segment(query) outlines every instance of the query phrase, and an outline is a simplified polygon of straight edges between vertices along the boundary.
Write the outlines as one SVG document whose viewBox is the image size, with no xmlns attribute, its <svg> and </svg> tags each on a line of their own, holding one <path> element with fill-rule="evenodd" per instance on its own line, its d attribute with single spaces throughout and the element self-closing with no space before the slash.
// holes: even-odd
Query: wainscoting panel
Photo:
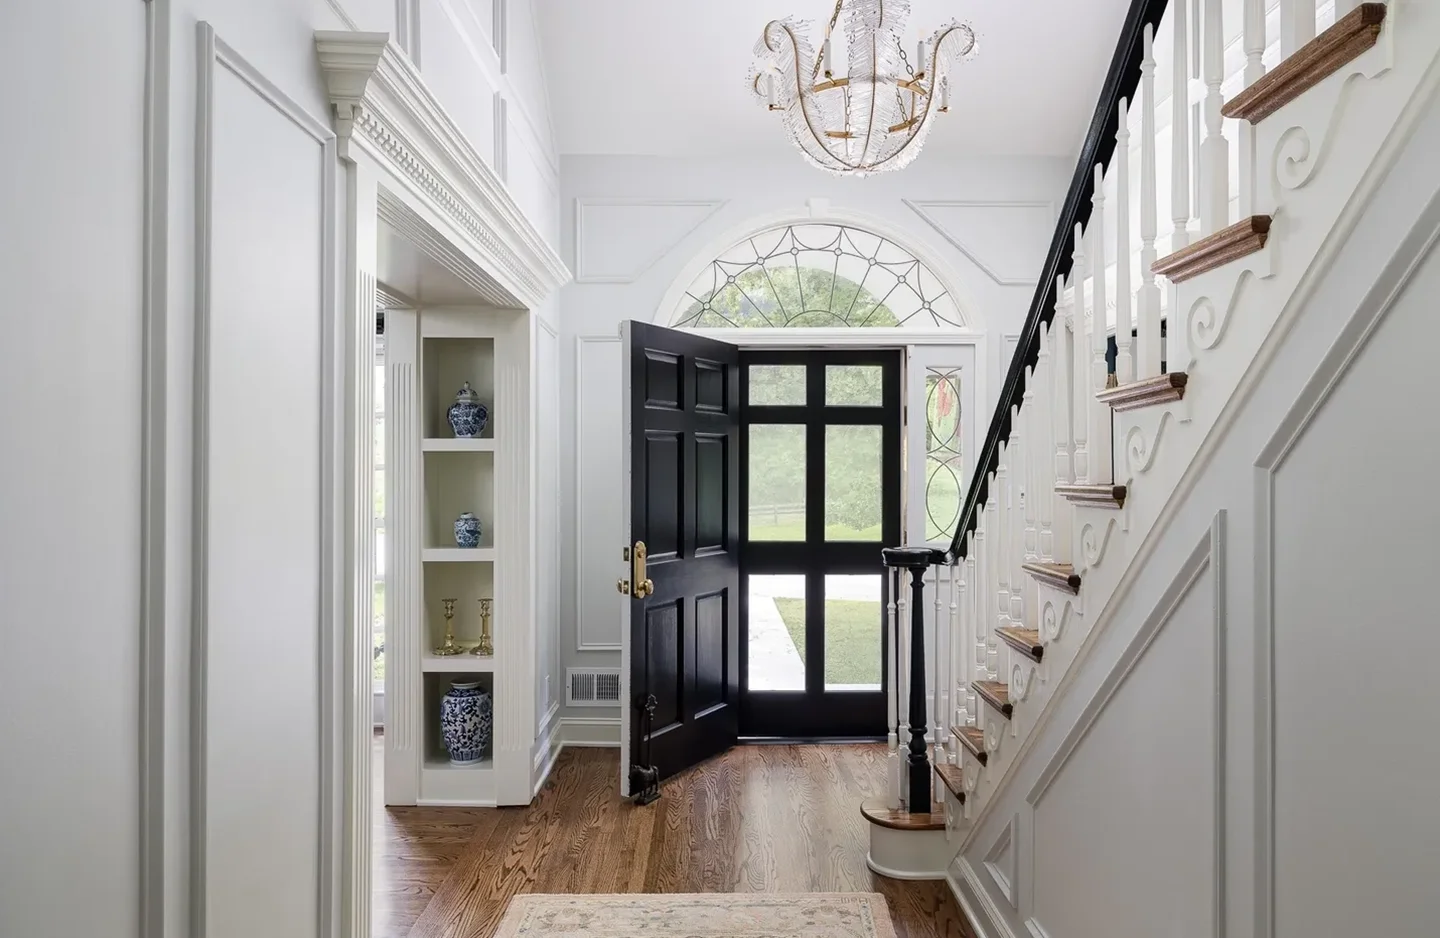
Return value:
<svg viewBox="0 0 1440 938">
<path fill-rule="evenodd" d="M 620 651 L 622 599 L 615 588 L 617 574 L 625 568 L 619 554 L 624 544 L 625 520 L 622 515 L 623 458 L 624 421 L 622 345 L 619 336 L 581 336 L 576 338 L 576 427 L 575 458 L 577 482 L 576 594 L 577 651 Z"/>
</svg>

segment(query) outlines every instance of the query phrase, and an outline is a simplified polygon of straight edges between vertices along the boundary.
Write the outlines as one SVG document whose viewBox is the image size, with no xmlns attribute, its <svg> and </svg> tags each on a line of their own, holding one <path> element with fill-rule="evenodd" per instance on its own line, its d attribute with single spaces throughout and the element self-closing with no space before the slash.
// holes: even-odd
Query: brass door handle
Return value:
<svg viewBox="0 0 1440 938">
<path fill-rule="evenodd" d="M 634 597 L 642 599 L 654 593 L 655 589 L 653 581 L 646 576 L 646 560 L 648 553 L 645 543 L 637 540 L 632 550 L 632 580 L 634 584 L 633 593 Z"/>
</svg>

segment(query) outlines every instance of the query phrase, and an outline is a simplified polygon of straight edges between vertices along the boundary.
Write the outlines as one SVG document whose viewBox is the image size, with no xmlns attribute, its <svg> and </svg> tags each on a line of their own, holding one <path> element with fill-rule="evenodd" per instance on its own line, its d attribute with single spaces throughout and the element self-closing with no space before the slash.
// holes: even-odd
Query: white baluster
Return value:
<svg viewBox="0 0 1440 938">
<path fill-rule="evenodd" d="M 948 761 L 953 764 L 959 761 L 959 755 L 955 748 L 951 727 L 964 725 L 960 712 L 963 707 L 963 695 L 958 682 L 963 673 L 961 656 L 965 648 L 961 618 L 962 593 L 964 589 L 964 561 L 957 560 L 951 568 L 951 580 L 949 618 L 949 648 L 947 658 L 947 708 L 945 724 L 940 731 L 947 747 Z"/>
<path fill-rule="evenodd" d="M 891 809 L 898 809 L 900 805 L 901 785 L 900 762 L 898 744 L 898 708 L 899 684 L 898 680 L 891 683 L 887 697 L 887 772 L 890 789 L 889 800 Z M 897 623 L 897 579 L 894 569 L 888 567 L 886 572 L 890 587 L 887 608 L 889 635 L 893 655 L 898 656 L 899 641 Z M 898 657 L 893 672 L 899 674 Z"/>
<path fill-rule="evenodd" d="M 985 638 L 988 628 L 990 598 L 992 594 L 989 579 L 990 574 L 988 522 L 994 497 L 992 487 L 989 501 L 978 513 L 975 537 L 976 567 L 975 613 L 974 617 L 972 681 L 985 679 Z M 979 715 L 978 702 L 977 709 L 971 712 Z"/>
<path fill-rule="evenodd" d="M 1176 251 L 1189 245 L 1190 191 L 1190 159 L 1189 126 L 1190 119 L 1188 51 L 1186 25 L 1187 4 L 1182 0 L 1169 7 L 1173 28 L 1173 65 L 1171 94 L 1172 110 L 1171 130 L 1172 182 L 1172 216 L 1174 227 L 1170 251 Z"/>
<path fill-rule="evenodd" d="M 897 619 L 896 644 L 897 654 L 897 721 L 902 737 L 908 737 L 908 728 L 910 721 L 909 706 L 909 671 L 910 631 L 907 597 L 911 592 L 907 571 L 902 568 L 898 576 Z M 908 789 L 908 760 L 905 746 L 900 744 L 897 755 L 896 796 L 903 807 Z"/>
<path fill-rule="evenodd" d="M 1144 35 L 1144 47 L 1141 71 L 1141 179 L 1140 183 L 1141 283 L 1138 300 L 1136 379 L 1152 378 L 1160 373 L 1161 355 L 1160 328 L 1160 293 L 1152 267 L 1156 260 L 1157 208 L 1155 101 L 1155 62 L 1153 46 L 1153 26 L 1147 26 Z"/>
<path fill-rule="evenodd" d="M 1251 86 L 1265 74 L 1263 55 L 1266 43 L 1265 0 L 1243 0 L 1243 46 L 1246 58 L 1243 79 L 1245 87 Z M 1243 219 L 1256 213 L 1256 139 L 1254 126 L 1248 121 L 1238 121 L 1239 217 Z"/>
<path fill-rule="evenodd" d="M 1010 446 L 1009 442 L 1001 442 L 995 478 L 995 500 L 997 515 L 996 536 L 995 540 L 996 604 L 993 614 L 993 621 L 996 626 L 1008 625 L 1010 602 L 1010 543 L 1012 532 L 1010 521 L 1012 510 L 1010 495 L 1010 477 L 1009 472 Z M 1012 434 L 1016 434 L 1012 424 Z"/>
<path fill-rule="evenodd" d="M 1039 445 L 1037 403 L 1037 373 L 1039 363 L 1037 358 L 1037 364 L 1029 373 L 1019 412 L 1024 431 L 1025 449 L 1023 469 L 1022 506 L 1024 518 L 1023 562 L 1031 562 L 1038 558 L 1038 537 L 1037 502 L 1041 500 L 1037 488 L 1037 464 L 1036 453 L 1041 451 Z"/>
<path fill-rule="evenodd" d="M 1084 395 L 1088 422 L 1089 469 L 1086 480 L 1095 483 L 1111 482 L 1111 408 L 1097 399 L 1096 395 L 1106 389 L 1108 376 L 1107 353 L 1108 314 L 1106 268 L 1104 172 L 1102 166 L 1096 165 L 1091 217 L 1093 254 L 1089 262 L 1094 273 L 1091 327 L 1090 393 Z"/>
<path fill-rule="evenodd" d="M 1054 492 L 1055 452 L 1054 414 L 1055 406 L 1053 384 L 1054 366 L 1051 348 L 1051 338 L 1060 319 L 1057 311 L 1057 318 L 1049 325 L 1041 325 L 1040 347 L 1037 359 L 1035 396 L 1036 418 L 1033 424 L 1037 430 L 1037 441 L 1033 449 L 1033 461 L 1036 467 L 1036 481 L 1033 497 L 1035 501 L 1038 527 L 1037 547 L 1038 559 L 1042 562 L 1054 562 L 1054 542 L 1053 521 L 1055 496 Z"/>
<path fill-rule="evenodd" d="M 1221 85 L 1224 79 L 1224 44 L 1222 0 L 1205 0 L 1203 23 L 1203 54 L 1204 78 L 1207 90 L 1204 107 L 1206 133 L 1201 152 L 1201 183 L 1202 203 L 1200 207 L 1202 235 L 1212 234 L 1228 226 L 1229 176 L 1229 144 L 1223 133 Z"/>
<path fill-rule="evenodd" d="M 1024 434 L 1024 419 L 1018 406 L 1011 409 L 1012 438 L 1010 446 L 1011 475 L 1010 480 L 1011 500 L 1010 523 L 1011 533 L 1009 541 L 1010 552 L 1006 559 L 1007 568 L 1011 573 L 1010 603 L 1007 612 L 1010 625 L 1024 627 L 1024 610 L 1023 599 L 1025 582 L 1029 579 L 1021 570 L 1025 555 L 1026 456 L 1028 449 L 1028 441 Z"/>
<path fill-rule="evenodd" d="M 942 681 L 945 674 L 944 664 L 948 651 L 948 630 L 945 626 L 946 620 L 943 615 L 942 570 L 949 568 L 940 565 L 933 565 L 934 577 L 933 647 L 929 652 L 934 661 L 931 667 L 930 697 L 932 718 L 930 722 L 933 735 L 934 764 L 942 764 L 944 752 L 941 728 L 945 721 L 945 697 L 942 692 L 944 685 Z"/>
<path fill-rule="evenodd" d="M 1280 0 L 1281 61 L 1285 60 L 1316 36 L 1316 6 L 1314 0 Z"/>
<path fill-rule="evenodd" d="M 1131 272 L 1131 245 L 1129 139 L 1127 100 L 1122 98 L 1119 104 L 1115 170 L 1116 190 L 1116 340 L 1117 348 L 1115 378 L 1117 384 L 1124 385 L 1135 380 L 1132 357 Z"/>
<path fill-rule="evenodd" d="M 1078 223 L 1075 227 L 1075 244 L 1071 274 L 1072 294 L 1071 310 L 1074 341 L 1072 377 L 1075 390 L 1073 400 L 1074 434 L 1074 470 L 1076 483 L 1092 482 L 1088 447 L 1089 415 L 1089 402 L 1092 398 L 1090 372 L 1090 351 L 1087 327 L 1087 307 L 1085 286 L 1087 271 L 1083 231 Z"/>
<path fill-rule="evenodd" d="M 1001 527 L 999 521 L 999 490 L 992 475 L 992 492 L 998 493 L 988 501 L 986 508 L 986 527 L 991 534 L 987 537 L 986 554 L 986 570 L 990 597 L 997 597 L 999 593 Z M 996 674 L 996 664 L 994 654 L 994 629 L 997 624 L 999 605 L 989 610 L 984 623 L 983 644 L 983 680 L 993 680 Z"/>
<path fill-rule="evenodd" d="M 967 718 L 965 726 L 977 721 L 977 702 L 970 682 L 976 678 L 977 668 L 975 663 L 980 605 L 983 601 L 979 576 L 979 546 L 973 532 L 970 536 L 970 552 L 967 556 L 967 595 L 968 621 L 966 637 L 968 643 L 963 650 L 967 662 L 962 679 Z"/>
<path fill-rule="evenodd" d="M 1074 384 L 1072 377 L 1073 359 L 1072 354 L 1073 336 L 1069 325 L 1070 313 L 1067 305 L 1064 310 L 1058 309 L 1052 328 L 1052 384 L 1054 399 L 1052 422 L 1056 439 L 1055 452 L 1055 483 L 1069 483 L 1074 481 L 1071 435 L 1073 426 L 1072 403 Z M 1068 563 L 1071 556 L 1069 517 L 1070 502 L 1061 499 L 1051 501 L 1053 509 L 1052 557 L 1055 562 Z M 1057 282 L 1057 304 L 1063 291 L 1063 284 Z"/>
</svg>

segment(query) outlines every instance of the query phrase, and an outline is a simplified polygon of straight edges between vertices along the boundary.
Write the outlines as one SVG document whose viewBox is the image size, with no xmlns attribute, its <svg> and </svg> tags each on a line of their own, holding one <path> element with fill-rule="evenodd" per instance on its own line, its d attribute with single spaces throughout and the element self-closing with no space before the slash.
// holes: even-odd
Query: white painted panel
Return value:
<svg viewBox="0 0 1440 938">
<path fill-rule="evenodd" d="M 138 793 L 141 384 L 142 155 L 145 5 L 80 0 L 71 3 L 0 3 L 0 121 L 7 142 L 0 150 L 0 277 L 6 285 L 0 367 L 0 572 L 0 910 L 0 936 L 135 936 L 138 928 Z"/>
<path fill-rule="evenodd" d="M 315 140 L 225 68 L 216 68 L 214 88 L 212 294 L 209 385 L 208 534 L 207 675 L 205 863 L 210 938 L 314 933 L 316 914 L 319 776 L 320 430 L 322 299 L 322 150 Z"/>
<path fill-rule="evenodd" d="M 483 53 L 476 45 L 478 39 L 463 28 L 452 15 L 444 0 L 415 0 L 420 9 L 421 41 L 424 81 L 450 117 L 480 155 L 493 165 L 495 133 L 493 95 L 495 90 L 476 58 Z"/>
<path fill-rule="evenodd" d="M 550 245 L 558 250 L 560 243 L 559 230 L 558 180 L 549 163 L 534 147 L 533 141 L 524 135 L 516 109 L 507 107 L 506 148 L 506 185 L 512 197 Z"/>
<path fill-rule="evenodd" d="M 452 0 L 458 4 L 462 4 L 467 7 L 479 27 L 484 37 L 494 48 L 496 36 L 494 26 L 497 5 L 503 5 L 504 0 Z"/>
<path fill-rule="evenodd" d="M 638 278 L 707 220 L 724 202 L 720 200 L 627 199 L 580 199 L 575 206 L 576 222 L 575 274 L 578 282 L 602 282 L 627 283 Z"/>
<path fill-rule="evenodd" d="M 1214 696 L 1215 648 L 1214 569 L 1207 566 L 1193 584 L 1040 798 L 1032 813 L 1034 917 L 1048 934 L 1070 938 L 1111 938 L 1118 935 L 1212 936 L 1214 812 Z"/>
<path fill-rule="evenodd" d="M 579 650 L 614 650 L 620 645 L 621 598 L 615 588 L 616 570 L 624 566 L 619 560 L 626 527 L 621 508 L 623 420 L 623 346 L 617 337 L 580 337 L 577 342 L 577 380 L 580 391 L 577 401 L 576 473 L 578 482 L 577 567 L 577 629 Z"/>
<path fill-rule="evenodd" d="M 537 647 L 536 714 L 537 724 L 544 719 L 552 699 L 558 694 L 559 640 L 559 611 L 562 545 L 569 540 L 560 529 L 559 434 L 560 401 L 559 336 L 542 325 L 537 325 L 536 401 L 537 449 L 538 456 L 536 502 L 539 530 L 535 579 L 538 591 L 536 614 L 538 636 Z"/>
<path fill-rule="evenodd" d="M 1434 397 L 1427 369 L 1407 365 L 1435 333 L 1434 298 L 1440 288 L 1440 254 L 1432 254 L 1314 418 L 1273 479 L 1276 936 L 1371 933 L 1430 936 L 1440 931 L 1440 915 L 1432 896 L 1440 818 L 1433 787 L 1440 774 L 1440 739 L 1433 724 L 1440 709 L 1440 684 L 1423 674 L 1429 662 L 1440 660 L 1440 633 L 1430 588 L 1440 556 L 1435 539 L 1440 513 L 1433 486 L 1440 475 L 1440 444 L 1432 409 L 1407 429 L 1395 410 Z M 1339 746 L 1353 740 L 1372 762 L 1362 787 L 1338 799 L 1316 780 L 1323 772 L 1356 768 Z"/>
<path fill-rule="evenodd" d="M 318 21 L 320 17 L 334 17 L 339 24 L 323 28 L 353 28 L 364 31 L 378 31 L 395 33 L 397 0 L 314 0 Z"/>
<path fill-rule="evenodd" d="M 551 112 L 546 84 L 544 55 L 536 25 L 535 16 L 544 14 L 537 9 L 535 0 L 494 0 L 505 4 L 505 21 L 507 33 L 504 39 L 507 77 L 523 108 L 533 118 L 534 130 L 544 149 L 554 152 L 553 134 L 549 117 Z M 557 15 L 553 9 L 547 15 Z"/>
</svg>

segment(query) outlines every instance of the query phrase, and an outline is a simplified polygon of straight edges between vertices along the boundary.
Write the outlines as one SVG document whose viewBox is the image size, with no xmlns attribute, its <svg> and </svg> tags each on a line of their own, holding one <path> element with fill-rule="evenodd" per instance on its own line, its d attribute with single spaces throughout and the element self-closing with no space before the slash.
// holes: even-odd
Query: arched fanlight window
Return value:
<svg viewBox="0 0 1440 938">
<path fill-rule="evenodd" d="M 749 237 L 713 260 L 687 289 L 674 320 L 675 326 L 695 328 L 880 327 L 938 330 L 962 328 L 966 323 L 955 302 L 938 277 L 910 252 L 881 236 L 847 225 L 819 223 L 789 225 Z"/>
</svg>

